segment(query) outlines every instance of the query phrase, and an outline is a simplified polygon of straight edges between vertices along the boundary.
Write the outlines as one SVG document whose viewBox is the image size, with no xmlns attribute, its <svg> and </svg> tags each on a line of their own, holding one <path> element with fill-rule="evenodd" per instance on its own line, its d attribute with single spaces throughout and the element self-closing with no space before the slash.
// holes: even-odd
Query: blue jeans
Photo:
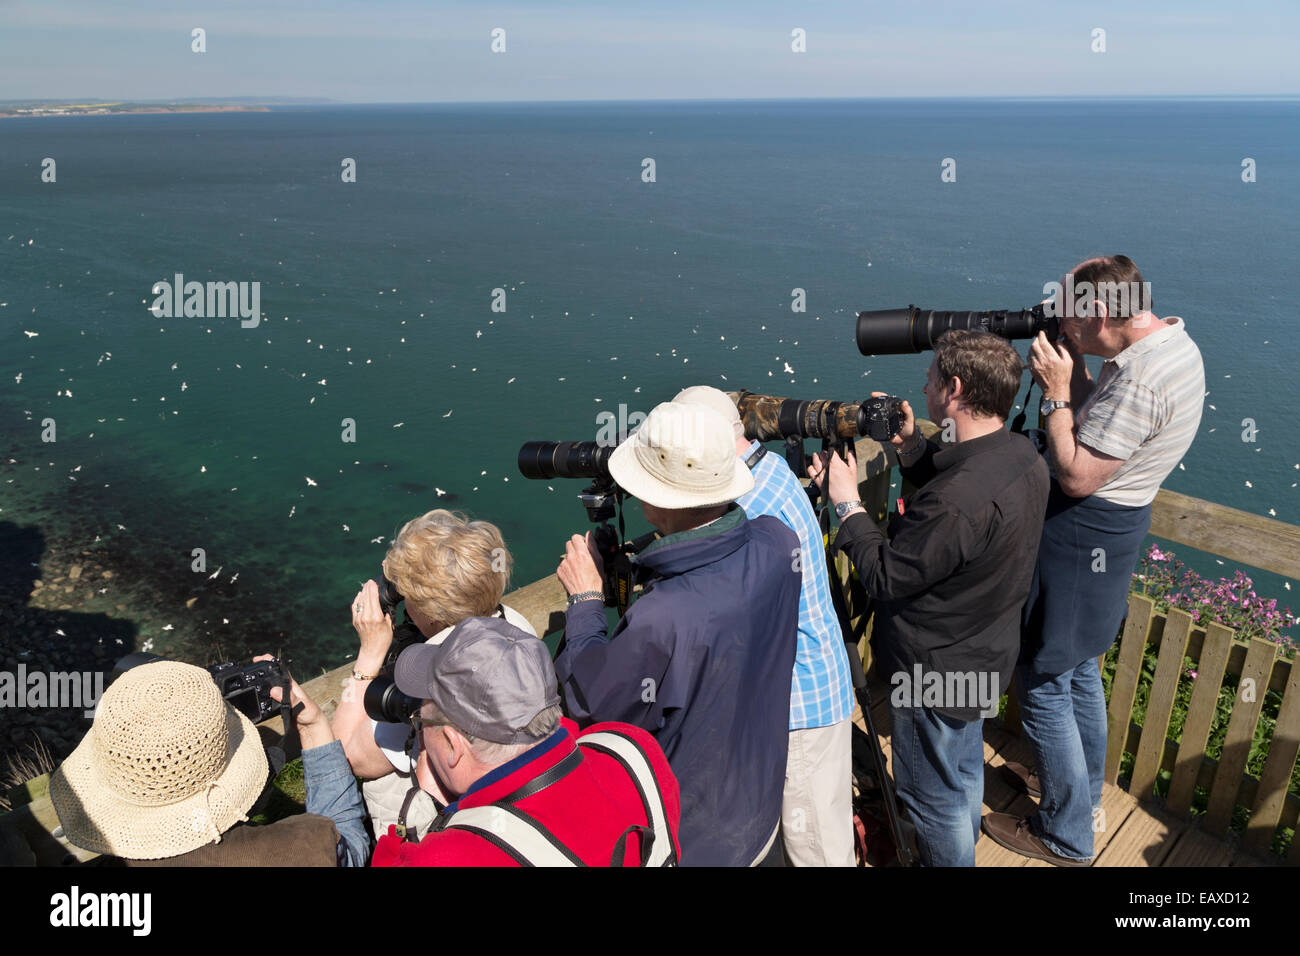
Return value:
<svg viewBox="0 0 1300 956">
<path fill-rule="evenodd" d="M 891 705 L 893 728 L 891 739 L 894 778 L 898 797 L 916 826 L 921 863 L 926 866 L 975 866 L 975 844 L 979 837 L 984 783 L 982 720 L 961 721 L 922 707 L 899 707 Z"/>
<path fill-rule="evenodd" d="M 1042 794 L 1039 809 L 1031 824 L 1033 831 L 1057 855 L 1087 861 L 1094 856 L 1094 809 L 1100 808 L 1107 737 L 1105 701 L 1099 668 L 1095 659 L 1090 657 L 1072 670 L 1058 676 L 1037 674 L 1024 665 L 1017 668 L 1017 685 L 1024 735 L 1033 749 Z"/>
</svg>

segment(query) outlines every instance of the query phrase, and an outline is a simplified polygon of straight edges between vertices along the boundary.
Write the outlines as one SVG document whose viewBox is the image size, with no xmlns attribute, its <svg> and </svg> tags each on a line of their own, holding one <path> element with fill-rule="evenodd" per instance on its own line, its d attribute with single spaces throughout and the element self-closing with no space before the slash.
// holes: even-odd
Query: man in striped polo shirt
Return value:
<svg viewBox="0 0 1300 956">
<path fill-rule="evenodd" d="M 1150 522 L 1150 505 L 1164 479 L 1186 453 L 1199 427 L 1205 390 L 1203 360 L 1180 318 L 1159 319 L 1151 310 L 1149 287 L 1131 259 L 1118 255 L 1084 261 L 1065 278 L 1070 293 L 1057 301 L 1063 339 L 1051 344 L 1041 333 L 1031 346 L 1030 368 L 1041 387 L 1053 480 L 1033 582 L 1026 607 L 1017 682 L 1023 726 L 1038 763 L 1034 770 L 1010 765 L 1011 780 L 1039 800 L 1038 813 L 1027 819 L 997 812 L 984 817 L 983 829 L 997 842 L 1024 855 L 1063 866 L 1088 864 L 1094 853 L 1094 833 L 1105 826 L 1100 810 L 1107 731 L 1104 694 L 1096 660 L 1114 641 L 1126 613 L 1131 577 Z M 1098 355 L 1106 359 L 1095 382 L 1081 356 Z"/>
<path fill-rule="evenodd" d="M 748 464 L 754 479 L 754 489 L 737 500 L 747 516 L 773 515 L 798 535 L 802 571 L 795 663 L 792 679 L 789 746 L 782 804 L 782 839 L 787 859 L 794 866 L 855 866 L 852 819 L 851 718 L 855 703 L 845 641 L 831 600 L 822 536 L 806 492 L 781 455 L 769 455 L 759 442 L 746 439 L 735 403 L 716 387 L 696 386 L 681 391 L 672 401 L 710 407 L 732 424 L 738 456 Z"/>
</svg>

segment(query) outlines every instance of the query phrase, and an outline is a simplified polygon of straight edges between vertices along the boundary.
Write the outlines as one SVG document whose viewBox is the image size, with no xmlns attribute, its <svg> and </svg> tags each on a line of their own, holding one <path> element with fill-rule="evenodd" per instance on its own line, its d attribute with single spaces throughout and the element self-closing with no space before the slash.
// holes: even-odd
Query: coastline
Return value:
<svg viewBox="0 0 1300 956">
<path fill-rule="evenodd" d="M 270 106 L 212 105 L 145 105 L 120 108 L 112 108 L 97 104 L 92 106 L 35 108 L 27 110 L 0 109 L 0 119 L 21 118 L 155 114 L 182 114 L 248 112 L 270 112 Z"/>
</svg>

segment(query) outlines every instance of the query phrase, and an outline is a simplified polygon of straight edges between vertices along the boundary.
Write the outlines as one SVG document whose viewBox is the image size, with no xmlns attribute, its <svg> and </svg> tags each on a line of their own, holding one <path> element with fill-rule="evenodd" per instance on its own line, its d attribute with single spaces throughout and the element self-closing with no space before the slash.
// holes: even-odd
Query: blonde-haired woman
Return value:
<svg viewBox="0 0 1300 956">
<path fill-rule="evenodd" d="M 501 617 L 515 626 L 536 635 L 526 618 L 501 603 L 513 563 L 499 529 L 488 521 L 470 521 L 463 515 L 438 508 L 407 522 L 392 543 L 383 564 L 384 574 L 404 600 L 407 615 L 426 640 L 437 642 L 456 624 L 468 617 Z M 364 793 L 378 837 L 394 822 L 419 832 L 433 822 L 433 800 L 443 803 L 436 781 L 416 752 L 408 751 L 409 729 L 406 724 L 381 724 L 366 716 L 363 704 L 365 691 L 384 665 L 393 641 L 393 619 L 381 609 L 378 585 L 372 579 L 356 594 L 351 605 L 352 621 L 361 642 L 351 680 L 347 681 L 333 720 L 334 733 L 342 743 L 353 773 L 366 780 Z"/>
</svg>

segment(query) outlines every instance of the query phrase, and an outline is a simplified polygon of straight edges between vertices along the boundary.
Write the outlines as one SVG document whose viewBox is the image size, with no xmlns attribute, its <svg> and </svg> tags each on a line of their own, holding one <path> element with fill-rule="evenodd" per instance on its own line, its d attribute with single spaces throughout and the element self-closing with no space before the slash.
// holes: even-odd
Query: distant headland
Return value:
<svg viewBox="0 0 1300 956">
<path fill-rule="evenodd" d="M 233 98 L 228 100 L 129 101 L 104 101 L 82 102 L 47 100 L 23 101 L 0 101 L 0 118 L 137 114 L 168 114 L 231 112 L 265 112 L 275 105 L 320 105 L 329 101 L 320 99 L 294 99 L 290 100 L 246 99 Z"/>
</svg>

